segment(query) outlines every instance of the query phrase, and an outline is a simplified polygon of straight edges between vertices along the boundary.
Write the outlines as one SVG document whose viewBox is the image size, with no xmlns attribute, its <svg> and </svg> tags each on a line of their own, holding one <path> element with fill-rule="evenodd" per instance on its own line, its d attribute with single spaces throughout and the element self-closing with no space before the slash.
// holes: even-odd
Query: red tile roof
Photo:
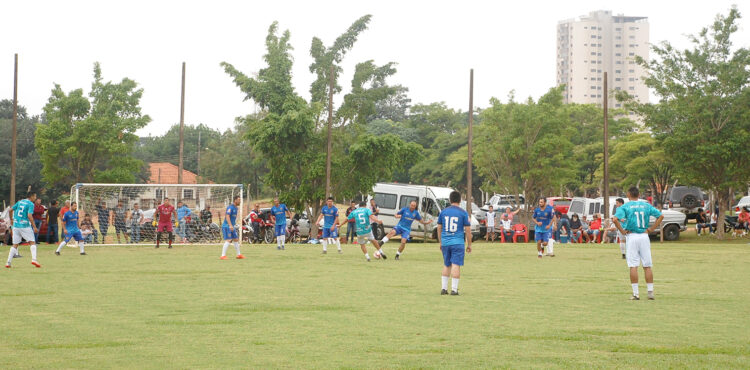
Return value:
<svg viewBox="0 0 750 370">
<path fill-rule="evenodd" d="M 165 162 L 160 162 L 156 163 L 149 163 L 150 177 L 148 183 L 153 184 L 178 184 L 178 166 Z M 183 169 L 183 184 L 198 184 L 198 176 L 193 172 Z M 214 183 L 210 181 L 207 183 Z"/>
</svg>

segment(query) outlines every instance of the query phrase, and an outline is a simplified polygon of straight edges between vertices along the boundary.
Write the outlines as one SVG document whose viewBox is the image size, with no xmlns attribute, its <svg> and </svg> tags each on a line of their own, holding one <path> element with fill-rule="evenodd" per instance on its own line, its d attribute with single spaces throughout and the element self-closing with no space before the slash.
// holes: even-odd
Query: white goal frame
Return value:
<svg viewBox="0 0 750 370">
<path fill-rule="evenodd" d="M 217 188 L 232 189 L 229 193 L 228 203 L 221 206 L 225 207 L 230 203 L 236 194 L 240 197 L 240 204 L 235 227 L 238 232 L 239 243 L 242 243 L 243 235 L 242 221 L 244 218 L 244 184 L 127 184 L 105 183 L 77 183 L 71 187 L 70 198 L 70 202 L 75 201 L 81 208 L 80 198 L 83 188 L 88 187 L 111 188 L 115 189 L 120 188 L 118 200 L 123 198 L 122 188 L 151 188 L 155 190 L 162 189 L 161 194 L 161 199 L 153 199 L 154 201 L 158 200 L 160 204 L 167 197 L 173 200 L 173 205 L 176 209 L 177 202 L 183 200 L 181 196 L 185 193 L 179 189 L 192 189 L 196 188 L 205 189 Z M 190 243 L 190 245 L 215 245 L 222 242 L 218 240 L 215 242 L 200 242 Z M 99 245 L 115 246 L 116 245 L 129 245 L 124 243 L 105 243 L 103 239 Z M 220 229 L 223 222 L 224 212 L 225 208 L 221 210 L 221 218 L 216 223 Z M 171 193 L 179 192 L 179 197 L 173 196 L 168 189 L 173 189 Z M 200 210 L 192 209 L 198 218 Z M 146 212 L 145 206 L 142 210 Z M 216 202 L 210 205 L 216 205 Z"/>
</svg>

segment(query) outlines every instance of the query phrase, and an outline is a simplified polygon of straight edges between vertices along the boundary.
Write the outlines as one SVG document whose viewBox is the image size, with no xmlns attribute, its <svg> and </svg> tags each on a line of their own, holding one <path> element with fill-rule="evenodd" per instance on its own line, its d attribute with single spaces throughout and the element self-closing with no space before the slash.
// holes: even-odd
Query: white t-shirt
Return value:
<svg viewBox="0 0 750 370">
<path fill-rule="evenodd" d="M 501 218 L 500 222 L 503 229 L 507 230 L 511 230 L 511 226 L 512 222 L 510 219 L 506 220 L 502 220 Z"/>
<path fill-rule="evenodd" d="M 492 212 L 488 212 L 486 213 L 486 217 L 487 227 L 494 227 L 495 225 L 495 213 L 494 211 Z"/>
</svg>

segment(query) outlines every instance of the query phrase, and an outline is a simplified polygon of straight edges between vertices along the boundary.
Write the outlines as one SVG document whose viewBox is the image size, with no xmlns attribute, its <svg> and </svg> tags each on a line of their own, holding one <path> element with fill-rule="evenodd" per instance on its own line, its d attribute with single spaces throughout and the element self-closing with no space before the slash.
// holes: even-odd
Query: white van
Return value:
<svg viewBox="0 0 750 370">
<path fill-rule="evenodd" d="M 603 216 L 604 212 L 604 197 L 594 198 L 573 197 L 567 214 L 570 218 L 574 213 L 581 217 L 585 215 L 590 222 L 593 218 L 593 214 L 599 214 Z M 666 210 L 661 210 L 664 217 L 660 228 L 664 228 L 664 239 L 670 241 L 676 241 L 679 237 L 679 233 L 686 230 L 686 215 L 678 211 Z M 609 199 L 609 212 L 610 218 L 613 214 L 616 201 L 619 197 L 611 196 Z M 626 204 L 629 201 L 626 196 L 622 198 Z M 653 235 L 658 235 L 660 231 L 658 228 Z M 652 217 L 650 221 L 651 223 L 655 222 L 655 218 Z"/>
<path fill-rule="evenodd" d="M 372 193 L 367 197 L 368 206 L 371 199 L 374 199 L 381 212 L 377 217 L 383 221 L 383 226 L 386 233 L 398 224 L 399 220 L 395 218 L 396 213 L 403 207 L 408 207 L 411 201 L 416 200 L 420 214 L 426 220 L 433 220 L 433 223 L 426 225 L 414 221 L 412 225 L 412 237 L 425 237 L 437 240 L 437 218 L 442 209 L 450 206 L 449 195 L 455 189 L 444 187 L 390 183 L 377 183 L 373 188 Z M 473 239 L 479 238 L 479 221 L 471 214 L 471 227 Z"/>
</svg>

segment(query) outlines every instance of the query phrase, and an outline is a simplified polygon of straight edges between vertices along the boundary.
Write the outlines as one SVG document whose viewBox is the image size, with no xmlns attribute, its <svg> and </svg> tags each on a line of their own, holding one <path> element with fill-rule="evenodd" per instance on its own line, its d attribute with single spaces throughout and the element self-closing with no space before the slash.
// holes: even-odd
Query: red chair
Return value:
<svg viewBox="0 0 750 370">
<path fill-rule="evenodd" d="M 524 242 L 528 242 L 529 241 L 528 236 L 528 232 L 527 228 L 525 224 L 517 224 L 512 226 L 512 228 L 514 232 L 513 238 L 513 242 L 517 244 L 517 239 L 518 237 L 522 237 L 524 238 Z"/>
</svg>

